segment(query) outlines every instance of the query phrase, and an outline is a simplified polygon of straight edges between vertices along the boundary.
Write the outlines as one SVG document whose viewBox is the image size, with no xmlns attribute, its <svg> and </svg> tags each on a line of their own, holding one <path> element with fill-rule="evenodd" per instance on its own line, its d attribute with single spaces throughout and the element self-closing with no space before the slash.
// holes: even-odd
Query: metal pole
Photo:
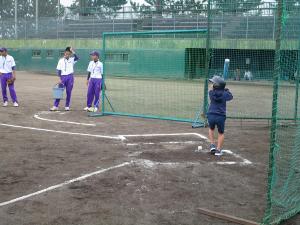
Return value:
<svg viewBox="0 0 300 225">
<path fill-rule="evenodd" d="M 211 0 L 208 0 L 207 11 L 207 31 L 206 46 L 205 65 L 205 74 L 204 89 L 204 93 L 203 110 L 203 114 L 206 115 L 208 108 L 208 88 L 209 70 L 211 56 L 210 41 L 211 36 L 210 38 L 211 17 Z"/>
<path fill-rule="evenodd" d="M 104 115 L 105 111 L 105 97 L 106 95 L 105 90 L 106 92 L 105 88 L 106 74 L 106 36 L 104 33 L 102 36 L 102 52 L 103 50 L 102 54 L 103 66 L 102 83 L 102 97 L 101 95 L 102 99 L 102 115 Z"/>
<path fill-rule="evenodd" d="M 224 14 L 222 10 L 222 16 L 221 29 L 221 39 L 223 39 L 223 26 L 224 18 Z"/>
<path fill-rule="evenodd" d="M 133 32 L 133 20 L 132 7 L 130 12 L 131 20 L 131 32 Z"/>
<path fill-rule="evenodd" d="M 299 78 L 300 80 L 299 75 L 300 71 L 299 68 L 300 64 L 298 62 L 298 69 L 296 77 L 295 76 L 296 82 L 296 87 L 295 106 L 294 119 L 297 120 L 298 118 L 298 110 L 299 94 Z"/>
<path fill-rule="evenodd" d="M 173 17 L 174 20 L 173 21 L 173 30 L 176 30 L 176 15 L 174 12 Z M 174 35 L 174 39 L 176 37 L 175 33 Z"/>
<path fill-rule="evenodd" d="M 35 19 L 36 29 L 36 33 L 38 33 L 38 0 L 36 0 L 35 3 L 36 7 L 35 8 L 35 17 L 36 21 Z"/>
<path fill-rule="evenodd" d="M 294 116 L 295 122 L 298 118 L 298 108 L 299 92 L 299 88 L 300 72 L 300 40 L 299 38 L 298 50 L 298 54 L 297 58 L 298 58 L 297 68 L 295 76 L 296 87 L 295 100 L 295 105 Z"/>
<path fill-rule="evenodd" d="M 60 13 L 60 0 L 58 0 L 58 1 L 57 5 L 58 3 L 57 10 L 57 15 L 59 19 Z"/>
<path fill-rule="evenodd" d="M 60 12 L 60 0 L 58 0 L 57 15 L 57 32 L 56 30 L 57 34 L 57 40 L 59 37 L 59 30 L 58 32 L 59 28 Z"/>
<path fill-rule="evenodd" d="M 272 39 L 274 40 L 275 39 L 275 35 L 276 23 L 276 15 L 274 12 L 273 19 L 273 32 Z"/>
<path fill-rule="evenodd" d="M 17 28 L 18 30 L 17 21 L 18 23 L 17 18 L 18 18 L 17 13 L 17 8 L 18 2 L 19 1 L 15 0 L 15 13 L 14 11 L 15 17 L 15 37 L 17 40 L 18 37 L 18 35 Z"/>
<path fill-rule="evenodd" d="M 248 15 L 247 13 L 246 22 L 246 39 L 248 39 L 248 35 L 249 23 Z"/>
<path fill-rule="evenodd" d="M 115 19 L 113 17 L 113 32 L 115 32 Z"/>
<path fill-rule="evenodd" d="M 92 38 L 94 38 L 94 33 L 95 27 L 95 23 L 94 19 L 95 21 L 95 16 L 93 16 L 93 25 L 92 34 Z"/>
<path fill-rule="evenodd" d="M 27 21 L 25 17 L 25 29 L 24 27 L 25 31 L 25 35 L 24 33 L 25 36 L 25 39 L 27 39 Z"/>
</svg>

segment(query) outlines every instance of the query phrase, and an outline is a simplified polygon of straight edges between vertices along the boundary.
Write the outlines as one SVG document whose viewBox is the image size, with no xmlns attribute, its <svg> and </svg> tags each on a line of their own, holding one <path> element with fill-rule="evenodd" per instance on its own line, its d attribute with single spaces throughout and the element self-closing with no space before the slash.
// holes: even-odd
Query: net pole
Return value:
<svg viewBox="0 0 300 225">
<path fill-rule="evenodd" d="M 18 24 L 17 26 L 18 21 L 16 20 L 18 20 L 17 9 L 18 1 L 16 0 L 13 2 L 15 3 L 14 8 L 14 15 L 15 19 L 14 17 L 15 23 L 15 39 L 19 38 L 18 37 L 18 33 L 17 28 L 18 30 Z"/>
<path fill-rule="evenodd" d="M 38 32 L 38 0 L 36 0 L 35 3 L 35 27 L 36 25 L 35 29 L 37 35 Z"/>
<path fill-rule="evenodd" d="M 105 110 L 105 97 L 106 95 L 105 90 L 106 92 L 105 87 L 106 70 L 106 64 L 105 66 L 106 60 L 106 35 L 107 34 L 103 33 L 102 38 L 102 43 L 103 59 L 103 68 L 102 81 L 102 85 L 101 90 L 102 88 L 102 96 L 101 94 L 102 102 L 102 108 L 101 106 L 102 110 L 102 114 L 104 114 Z"/>
<path fill-rule="evenodd" d="M 297 69 L 295 75 L 296 88 L 295 99 L 295 105 L 294 118 L 295 122 L 298 118 L 298 108 L 299 92 L 299 87 L 300 71 L 300 34 L 299 36 L 298 48 L 297 63 Z"/>
<path fill-rule="evenodd" d="M 263 221 L 263 224 L 270 224 L 270 220 L 272 215 L 272 192 L 274 184 L 275 168 L 274 158 L 277 147 L 276 141 L 277 137 L 278 105 L 279 78 L 280 76 L 280 58 L 281 40 L 283 13 L 283 0 L 277 0 L 277 15 L 275 41 L 275 50 L 273 82 L 273 88 L 272 111 L 271 127 L 270 140 L 269 164 L 268 177 L 268 186 L 267 203 L 267 207 Z"/>
<path fill-rule="evenodd" d="M 208 108 L 208 85 L 210 60 L 210 42 L 211 36 L 210 38 L 211 14 L 211 0 L 208 0 L 207 9 L 207 28 L 206 45 L 205 64 L 205 74 L 204 89 L 204 93 L 203 110 L 203 114 L 206 115 Z"/>
</svg>

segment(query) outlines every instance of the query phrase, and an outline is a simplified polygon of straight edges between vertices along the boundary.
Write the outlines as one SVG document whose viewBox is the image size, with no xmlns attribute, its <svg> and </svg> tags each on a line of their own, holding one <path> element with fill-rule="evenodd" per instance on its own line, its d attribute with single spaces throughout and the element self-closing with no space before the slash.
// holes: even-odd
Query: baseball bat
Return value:
<svg viewBox="0 0 300 225">
<path fill-rule="evenodd" d="M 230 59 L 226 58 L 224 62 L 224 67 L 223 76 L 224 80 L 227 80 L 229 73 L 229 69 Z"/>
</svg>

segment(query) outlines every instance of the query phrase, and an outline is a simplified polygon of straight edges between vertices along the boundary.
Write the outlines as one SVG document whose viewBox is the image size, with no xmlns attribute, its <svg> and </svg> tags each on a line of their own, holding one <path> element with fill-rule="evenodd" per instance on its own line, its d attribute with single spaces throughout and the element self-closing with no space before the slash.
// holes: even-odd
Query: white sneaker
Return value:
<svg viewBox="0 0 300 225">
<path fill-rule="evenodd" d="M 19 104 L 16 102 L 14 102 L 13 105 L 15 107 L 19 107 Z"/>
<path fill-rule="evenodd" d="M 222 150 L 218 150 L 218 148 L 215 153 L 215 156 L 222 156 L 223 155 L 223 151 Z"/>
<path fill-rule="evenodd" d="M 3 104 L 3 107 L 7 107 L 8 106 L 8 102 L 6 100 Z"/>
<path fill-rule="evenodd" d="M 50 107 L 50 111 L 58 111 L 60 109 L 58 107 L 54 106 L 51 108 Z"/>
<path fill-rule="evenodd" d="M 65 107 L 65 111 L 70 111 L 70 107 Z"/>
<path fill-rule="evenodd" d="M 89 107 L 86 107 L 85 106 L 84 111 L 88 111 Z"/>
<path fill-rule="evenodd" d="M 93 112 L 97 112 L 98 110 L 97 106 L 96 108 L 95 106 Z"/>
<path fill-rule="evenodd" d="M 86 110 L 89 112 L 94 112 L 94 108 L 92 107 L 90 107 Z"/>
</svg>

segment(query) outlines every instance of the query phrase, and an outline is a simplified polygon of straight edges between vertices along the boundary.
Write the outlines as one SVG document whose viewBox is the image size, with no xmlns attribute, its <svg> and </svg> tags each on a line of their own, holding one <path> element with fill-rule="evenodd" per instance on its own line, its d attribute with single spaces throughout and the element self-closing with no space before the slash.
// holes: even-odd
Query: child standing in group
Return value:
<svg viewBox="0 0 300 225">
<path fill-rule="evenodd" d="M 16 79 L 16 66 L 15 61 L 13 57 L 9 55 L 6 48 L 2 47 L 1 49 L 0 47 L 0 68 L 1 84 L 3 100 L 3 107 L 7 107 L 8 106 L 7 87 L 8 86 L 13 103 L 14 108 L 19 106 L 14 86 L 14 83 Z"/>
<path fill-rule="evenodd" d="M 229 89 L 225 88 L 226 84 L 223 78 L 219 76 L 215 76 L 209 80 L 212 84 L 212 90 L 209 91 L 210 104 L 209 109 L 207 115 L 209 127 L 209 138 L 211 143 L 210 150 L 211 154 L 218 156 L 222 156 L 222 149 L 224 141 L 225 122 L 226 118 L 226 102 L 232 100 L 233 97 Z M 218 129 L 218 136 L 217 147 L 215 144 L 214 136 L 214 132 L 216 125 Z"/>
<path fill-rule="evenodd" d="M 59 77 L 59 83 L 63 84 L 66 89 L 66 96 L 67 94 L 65 106 L 65 111 L 69 111 L 70 109 L 70 104 L 72 91 L 74 83 L 74 65 L 79 59 L 72 47 L 67 47 L 64 53 L 64 57 L 59 60 L 57 67 L 57 73 Z M 59 108 L 60 99 L 56 99 L 53 106 L 50 110 L 51 111 L 57 111 Z"/>
<path fill-rule="evenodd" d="M 101 61 L 100 63 L 99 56 L 99 52 L 95 51 L 94 51 L 90 53 L 91 59 L 91 60 L 88 66 L 87 73 L 88 71 L 87 82 L 88 87 L 87 98 L 87 107 L 84 108 L 85 111 L 94 112 L 98 111 L 100 99 L 100 95 L 102 84 L 103 65 Z M 92 106 L 94 100 L 94 109 Z"/>
</svg>

